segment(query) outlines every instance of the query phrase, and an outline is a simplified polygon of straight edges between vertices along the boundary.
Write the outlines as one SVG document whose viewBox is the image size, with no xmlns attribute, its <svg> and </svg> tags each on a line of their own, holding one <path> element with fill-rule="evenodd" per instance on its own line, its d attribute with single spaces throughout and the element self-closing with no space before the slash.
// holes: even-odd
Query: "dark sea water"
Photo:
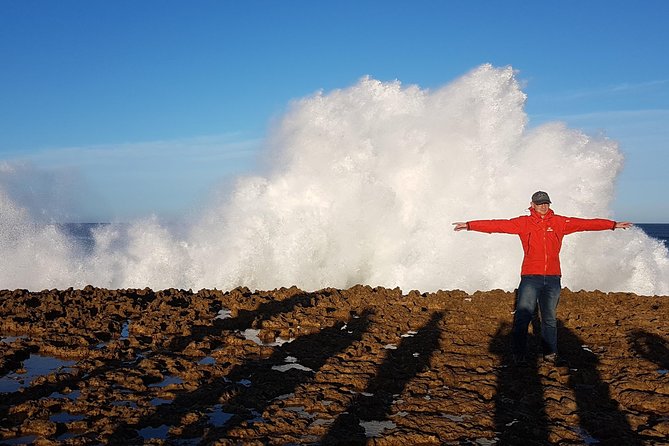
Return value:
<svg viewBox="0 0 669 446">
<path fill-rule="evenodd" d="M 66 223 L 58 225 L 62 230 L 87 252 L 92 251 L 94 246 L 93 229 L 108 225 L 108 223 Z M 645 233 L 654 238 L 661 240 L 669 249 L 669 223 L 637 223 L 636 226 L 642 229 Z"/>
<path fill-rule="evenodd" d="M 645 223 L 640 223 L 635 225 L 637 226 L 650 236 L 663 241 L 669 249 L 669 224 L 663 223 L 655 223 L 651 224 Z"/>
</svg>

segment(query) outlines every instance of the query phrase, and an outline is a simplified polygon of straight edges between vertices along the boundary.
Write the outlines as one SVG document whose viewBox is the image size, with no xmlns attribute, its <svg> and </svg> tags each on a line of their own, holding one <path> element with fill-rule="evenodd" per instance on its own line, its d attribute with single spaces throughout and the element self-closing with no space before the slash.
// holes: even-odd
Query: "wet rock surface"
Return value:
<svg viewBox="0 0 669 446">
<path fill-rule="evenodd" d="M 88 287 L 81 290 L 0 291 L 0 444 L 173 444 L 177 445 L 290 444 L 359 444 L 382 445 L 454 444 L 667 445 L 669 434 L 669 297 L 613 293 L 563 291 L 559 311 L 559 345 L 568 367 L 544 363 L 536 337 L 531 336 L 533 354 L 526 368 L 513 365 L 508 347 L 514 295 L 500 290 L 470 294 L 460 291 L 424 293 L 357 286 L 347 290 L 327 289 L 308 293 L 295 288 L 253 292 L 242 287 L 225 293 L 217 290 L 111 290 Z"/>
</svg>

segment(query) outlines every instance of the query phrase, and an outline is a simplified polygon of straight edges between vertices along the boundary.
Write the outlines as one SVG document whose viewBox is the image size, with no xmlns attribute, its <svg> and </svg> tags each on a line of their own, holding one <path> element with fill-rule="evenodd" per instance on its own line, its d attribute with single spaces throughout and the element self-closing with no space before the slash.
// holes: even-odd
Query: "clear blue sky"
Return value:
<svg viewBox="0 0 669 446">
<path fill-rule="evenodd" d="M 669 2 L 593 0 L 534 1 L 356 0 L 317 1 L 203 0 L 182 1 L 160 0 L 0 0 L 0 168 L 10 189 L 41 193 L 48 198 L 55 190 L 72 198 L 54 201 L 66 208 L 65 217 L 81 220 L 127 219 L 153 212 L 164 216 L 177 215 L 191 208 L 212 185 L 254 168 L 255 156 L 267 129 L 293 99 L 352 85 L 366 74 L 383 81 L 396 80 L 426 88 L 440 87 L 483 63 L 514 67 L 524 81 L 530 125 L 558 119 L 589 133 L 602 133 L 619 141 L 627 163 L 618 183 L 614 216 L 638 222 L 669 222 L 669 56 Z"/>
</svg>

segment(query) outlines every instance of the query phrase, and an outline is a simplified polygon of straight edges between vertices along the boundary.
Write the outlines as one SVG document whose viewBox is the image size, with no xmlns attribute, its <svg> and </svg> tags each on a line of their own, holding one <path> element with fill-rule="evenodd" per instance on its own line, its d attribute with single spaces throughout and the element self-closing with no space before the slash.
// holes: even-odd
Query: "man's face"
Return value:
<svg viewBox="0 0 669 446">
<path fill-rule="evenodd" d="M 548 211 L 550 208 L 550 203 L 537 204 L 533 202 L 532 201 L 531 206 L 537 213 L 541 215 L 545 215 Z"/>
</svg>

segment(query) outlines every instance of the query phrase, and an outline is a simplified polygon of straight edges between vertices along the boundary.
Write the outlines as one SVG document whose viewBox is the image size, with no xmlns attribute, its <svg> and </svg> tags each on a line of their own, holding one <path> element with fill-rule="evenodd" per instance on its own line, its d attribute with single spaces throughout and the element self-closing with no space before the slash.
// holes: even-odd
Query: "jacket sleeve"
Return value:
<svg viewBox="0 0 669 446">
<path fill-rule="evenodd" d="M 575 232 L 588 231 L 615 230 L 616 222 L 608 219 L 587 219 L 567 217 L 564 222 L 564 234 L 570 234 Z"/>
<path fill-rule="evenodd" d="M 467 229 L 473 231 L 489 233 L 498 233 L 519 234 L 523 225 L 523 217 L 518 217 L 511 219 L 478 220 L 468 221 L 467 223 Z"/>
</svg>

